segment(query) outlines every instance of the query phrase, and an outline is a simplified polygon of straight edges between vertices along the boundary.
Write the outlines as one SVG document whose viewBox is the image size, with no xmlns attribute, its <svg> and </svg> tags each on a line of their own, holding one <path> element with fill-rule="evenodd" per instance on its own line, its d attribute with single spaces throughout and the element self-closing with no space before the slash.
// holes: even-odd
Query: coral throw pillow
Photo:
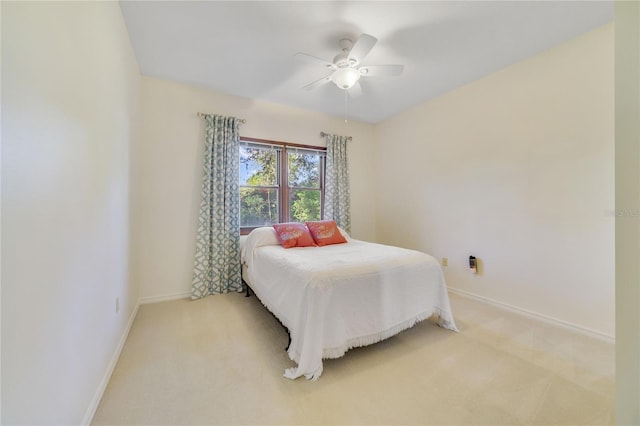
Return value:
<svg viewBox="0 0 640 426">
<path fill-rule="evenodd" d="M 325 221 L 305 222 L 315 242 L 318 246 L 322 246 L 334 244 L 347 243 L 347 241 L 339 230 L 335 221 L 333 220 L 323 220 Z"/>
<path fill-rule="evenodd" d="M 309 231 L 305 225 L 301 223 L 282 223 L 280 224 L 274 224 L 273 227 L 280 243 L 284 248 L 301 247 L 314 246 L 316 245 Z"/>
</svg>

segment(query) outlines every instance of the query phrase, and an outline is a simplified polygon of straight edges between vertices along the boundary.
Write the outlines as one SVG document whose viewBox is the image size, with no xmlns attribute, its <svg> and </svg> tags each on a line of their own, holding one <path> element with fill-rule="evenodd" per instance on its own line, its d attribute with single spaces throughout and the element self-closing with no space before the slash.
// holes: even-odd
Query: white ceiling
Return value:
<svg viewBox="0 0 640 426">
<path fill-rule="evenodd" d="M 436 1 L 356 1 L 288 2 L 278 1 L 236 2 L 200 1 L 120 1 L 122 11 L 141 71 L 145 75 L 178 81 L 248 98 L 260 99 L 340 116 L 345 116 L 344 92 L 331 83 L 306 92 L 301 87 L 328 74 L 327 69 L 295 60 L 294 53 L 304 52 L 330 61 L 340 51 L 338 40 L 347 36 L 356 38 L 363 32 L 380 39 L 362 64 L 405 64 L 404 74 L 399 77 L 369 77 L 361 79 L 363 95 L 348 102 L 349 118 L 371 123 L 376 123 L 423 102 L 613 20 L 614 10 L 613 1 L 472 1 L 468 2 Z"/>
</svg>

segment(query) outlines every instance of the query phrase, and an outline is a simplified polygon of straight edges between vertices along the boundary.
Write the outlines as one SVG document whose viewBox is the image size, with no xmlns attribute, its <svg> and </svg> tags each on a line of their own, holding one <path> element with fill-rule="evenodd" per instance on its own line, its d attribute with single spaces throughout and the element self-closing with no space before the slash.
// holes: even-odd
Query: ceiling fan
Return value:
<svg viewBox="0 0 640 426">
<path fill-rule="evenodd" d="M 362 90 L 359 83 L 360 77 L 379 76 L 398 76 L 402 74 L 404 69 L 404 65 L 382 65 L 360 66 L 363 60 L 377 42 L 376 38 L 368 34 L 363 34 L 354 42 L 349 38 L 343 38 L 338 42 L 342 51 L 335 56 L 332 62 L 327 61 L 317 57 L 303 53 L 297 53 L 295 56 L 299 59 L 309 63 L 320 64 L 331 70 L 330 74 L 303 87 L 306 90 L 310 90 L 327 83 L 331 81 L 340 89 L 348 91 L 349 95 L 353 97 L 359 96 Z"/>
</svg>

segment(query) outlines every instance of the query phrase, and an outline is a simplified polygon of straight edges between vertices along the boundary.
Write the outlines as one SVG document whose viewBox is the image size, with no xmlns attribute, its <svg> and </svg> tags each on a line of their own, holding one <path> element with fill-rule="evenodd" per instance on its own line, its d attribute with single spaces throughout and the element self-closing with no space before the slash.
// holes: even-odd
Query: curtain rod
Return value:
<svg viewBox="0 0 640 426">
<path fill-rule="evenodd" d="M 324 137 L 330 135 L 329 133 L 326 133 L 322 131 L 320 133 L 321 138 L 322 137 Z M 347 140 L 351 141 L 353 137 L 349 136 L 348 135 Z"/>
<path fill-rule="evenodd" d="M 207 116 L 208 115 L 213 115 L 211 114 L 206 114 L 201 112 L 197 112 L 197 116 L 203 118 Z M 239 121 L 243 124 L 247 123 L 246 122 L 246 120 L 244 119 L 239 119 Z"/>
</svg>

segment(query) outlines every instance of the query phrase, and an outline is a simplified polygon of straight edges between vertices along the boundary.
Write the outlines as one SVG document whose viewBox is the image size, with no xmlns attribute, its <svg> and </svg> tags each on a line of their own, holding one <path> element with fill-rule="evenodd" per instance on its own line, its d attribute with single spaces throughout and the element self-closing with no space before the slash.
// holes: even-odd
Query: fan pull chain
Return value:
<svg viewBox="0 0 640 426">
<path fill-rule="evenodd" d="M 345 104 L 345 121 L 344 119 L 345 124 L 347 123 L 348 119 L 348 97 L 347 90 L 344 90 Z"/>
</svg>

